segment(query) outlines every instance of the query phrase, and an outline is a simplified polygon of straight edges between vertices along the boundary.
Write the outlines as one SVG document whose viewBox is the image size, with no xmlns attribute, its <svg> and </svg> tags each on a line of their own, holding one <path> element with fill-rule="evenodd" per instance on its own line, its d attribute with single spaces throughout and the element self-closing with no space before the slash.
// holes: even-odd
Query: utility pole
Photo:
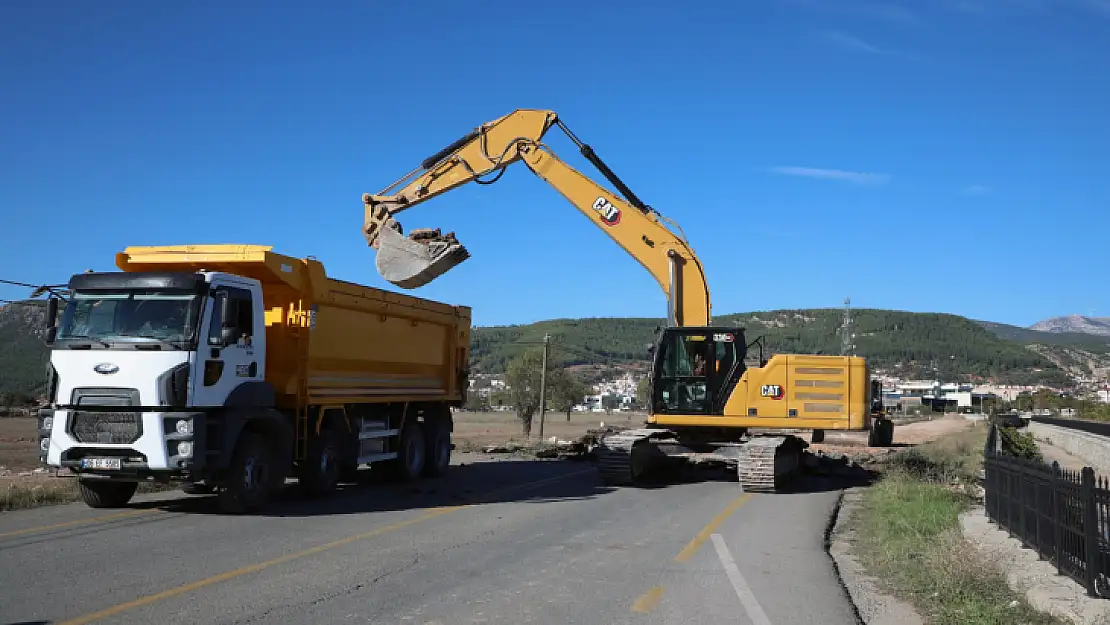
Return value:
<svg viewBox="0 0 1110 625">
<path fill-rule="evenodd" d="M 841 328 L 841 355 L 848 356 L 854 355 L 854 351 L 855 345 L 853 344 L 854 336 L 852 332 L 852 320 L 850 296 L 844 300 L 844 311 Z"/>
<path fill-rule="evenodd" d="M 546 386 L 547 366 L 549 350 L 549 335 L 545 334 L 543 341 L 543 352 L 540 387 L 540 397 L 539 410 L 540 414 L 539 433 L 540 440 L 542 441 L 544 436 L 544 425 L 546 402 Z"/>
</svg>

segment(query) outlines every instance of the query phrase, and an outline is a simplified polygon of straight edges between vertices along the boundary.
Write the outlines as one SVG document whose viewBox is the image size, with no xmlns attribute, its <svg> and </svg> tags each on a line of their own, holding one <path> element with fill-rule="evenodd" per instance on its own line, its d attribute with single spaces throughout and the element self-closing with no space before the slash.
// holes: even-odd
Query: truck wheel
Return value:
<svg viewBox="0 0 1110 625">
<path fill-rule="evenodd" d="M 389 462 L 388 467 L 390 477 L 395 481 L 405 482 L 418 478 L 424 470 L 426 459 L 426 444 L 422 429 L 416 421 L 412 419 L 405 422 L 398 442 L 397 457 Z"/>
<path fill-rule="evenodd" d="M 314 498 L 323 496 L 335 490 L 340 478 L 341 470 L 341 458 L 338 435 L 333 429 L 328 428 L 321 431 L 320 435 L 310 442 L 306 459 L 302 466 L 298 480 L 307 495 Z"/>
<path fill-rule="evenodd" d="M 426 446 L 425 453 L 426 459 L 422 475 L 426 477 L 438 477 L 444 475 L 449 467 L 452 453 L 451 434 L 445 423 L 438 422 L 425 429 Z"/>
<path fill-rule="evenodd" d="M 251 431 L 243 434 L 236 448 L 226 480 L 219 490 L 218 500 L 220 509 L 226 514 L 241 514 L 255 511 L 263 506 L 269 494 L 270 484 L 269 472 L 273 469 L 269 445 L 262 435 Z"/>
<path fill-rule="evenodd" d="M 137 490 L 138 482 L 123 482 L 100 480 L 79 480 L 79 489 L 82 500 L 91 508 L 117 508 L 125 506 L 131 499 Z"/>
</svg>

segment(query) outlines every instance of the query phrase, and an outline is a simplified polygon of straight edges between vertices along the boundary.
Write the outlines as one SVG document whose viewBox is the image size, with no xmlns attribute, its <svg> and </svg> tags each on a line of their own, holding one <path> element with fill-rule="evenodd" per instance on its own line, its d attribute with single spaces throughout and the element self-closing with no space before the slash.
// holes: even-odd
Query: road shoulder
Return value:
<svg viewBox="0 0 1110 625">
<path fill-rule="evenodd" d="M 982 506 L 975 506 L 959 515 L 963 535 L 976 549 L 981 557 L 992 562 L 996 569 L 1004 573 L 1007 583 L 1014 592 L 1024 595 L 1029 604 L 1036 610 L 1077 625 L 1110 624 L 1110 600 L 1088 596 L 1084 587 L 1065 575 L 1060 575 L 1051 563 L 1040 558 L 1035 550 L 1025 548 L 1019 539 L 1010 537 L 1009 533 L 990 522 Z"/>
<path fill-rule="evenodd" d="M 894 597 L 879 591 L 874 578 L 868 575 L 851 551 L 851 546 L 855 536 L 855 531 L 852 521 L 862 496 L 863 488 L 849 488 L 842 493 L 827 540 L 829 554 L 842 584 L 848 593 L 859 618 L 866 625 L 922 625 L 923 621 L 911 605 Z"/>
</svg>

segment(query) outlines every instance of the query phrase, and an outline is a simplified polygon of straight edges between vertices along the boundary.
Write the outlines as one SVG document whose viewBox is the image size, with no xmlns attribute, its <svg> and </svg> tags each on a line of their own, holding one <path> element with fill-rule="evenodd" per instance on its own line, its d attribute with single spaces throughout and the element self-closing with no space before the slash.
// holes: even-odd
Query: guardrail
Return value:
<svg viewBox="0 0 1110 625">
<path fill-rule="evenodd" d="M 1011 455 L 1006 452 L 1008 444 L 997 425 L 993 424 L 984 450 L 985 508 L 988 518 L 1055 566 L 1060 574 L 1066 575 L 1086 587 L 1088 596 L 1110 598 L 1110 543 L 1107 539 L 1110 525 L 1110 480 L 1097 476 L 1091 467 L 1085 467 L 1079 472 L 1064 470 L 1055 461 L 1052 465 Z"/>
<path fill-rule="evenodd" d="M 1034 422 L 1077 430 L 1097 435 L 1110 437 L 1110 423 L 1106 422 L 1038 416 L 1034 416 L 1029 419 Z"/>
</svg>

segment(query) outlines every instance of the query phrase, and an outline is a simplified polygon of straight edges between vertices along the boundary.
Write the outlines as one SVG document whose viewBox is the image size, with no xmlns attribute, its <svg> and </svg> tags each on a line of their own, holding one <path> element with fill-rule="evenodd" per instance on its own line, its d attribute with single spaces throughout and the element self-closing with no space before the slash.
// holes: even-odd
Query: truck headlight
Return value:
<svg viewBox="0 0 1110 625">
<path fill-rule="evenodd" d="M 50 443 L 50 437 L 43 437 L 40 441 L 40 450 L 44 453 L 48 452 Z"/>
<path fill-rule="evenodd" d="M 42 425 L 42 429 L 49 431 L 52 430 L 53 424 L 53 416 L 48 416 L 43 419 Z"/>
<path fill-rule="evenodd" d="M 192 434 L 192 424 L 191 420 L 187 419 L 181 419 L 176 421 L 175 428 L 176 432 L 181 435 L 187 436 Z"/>
<path fill-rule="evenodd" d="M 191 457 L 192 447 L 192 443 L 188 441 L 179 441 L 177 445 L 177 451 L 179 456 L 187 457 Z"/>
</svg>

